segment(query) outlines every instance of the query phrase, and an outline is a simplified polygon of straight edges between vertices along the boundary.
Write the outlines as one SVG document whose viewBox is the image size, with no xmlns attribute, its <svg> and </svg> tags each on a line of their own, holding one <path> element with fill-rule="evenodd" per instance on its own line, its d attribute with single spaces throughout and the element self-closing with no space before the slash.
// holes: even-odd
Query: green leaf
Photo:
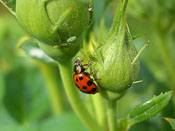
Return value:
<svg viewBox="0 0 175 131">
<path fill-rule="evenodd" d="M 10 116 L 8 112 L 4 106 L 3 104 L 0 108 L 0 127 L 2 127 L 4 125 L 9 125 L 12 124 L 10 125 L 15 124 L 18 123 Z"/>
<path fill-rule="evenodd" d="M 12 71 L 8 73 L 5 77 L 6 92 L 4 97 L 3 102 L 6 108 L 9 113 L 14 119 L 20 123 L 30 122 L 34 122 L 40 119 L 47 112 L 49 107 L 49 103 L 48 94 L 44 84 L 43 80 L 40 73 L 34 68 L 29 68 L 27 69 L 20 65 L 21 66 L 17 67 Z"/>
<path fill-rule="evenodd" d="M 174 129 L 175 131 L 175 119 L 169 118 L 164 117 L 165 120 L 171 125 L 172 129 Z"/>
<path fill-rule="evenodd" d="M 163 94 L 162 92 L 159 96 L 156 96 L 153 98 L 147 101 L 143 102 L 135 107 L 129 114 L 128 118 L 129 124 L 130 126 L 135 124 L 149 119 L 154 116 L 159 112 L 165 107 L 166 107 L 168 103 L 171 98 L 172 94 L 172 91 L 170 91 Z"/>
<path fill-rule="evenodd" d="M 10 116 L 8 112 L 3 105 L 0 107 L 0 131 L 36 131 L 36 127 L 37 128 L 35 124 L 35 126 L 31 124 L 27 123 L 25 123 L 21 125 L 16 121 L 14 120 L 12 116 Z"/>
<path fill-rule="evenodd" d="M 4 106 L 1 106 L 0 109 L 0 128 L 1 126 L 0 130 L 3 131 L 12 131 L 10 130 L 17 131 L 18 129 L 18 131 L 22 130 L 19 128 L 19 124 L 9 115 L 7 110 L 6 110 Z"/>
<path fill-rule="evenodd" d="M 12 116 L 10 116 L 8 112 L 3 105 L 0 107 L 0 130 L 1 131 L 36 131 L 36 127 L 32 125 L 28 124 L 30 123 L 25 123 L 22 125 L 21 125 L 16 121 L 14 120 Z"/>
<path fill-rule="evenodd" d="M 65 113 L 61 115 L 53 117 L 47 120 L 43 121 L 43 123 L 41 123 L 40 128 L 41 131 L 49 131 L 47 130 L 54 131 L 59 131 L 57 130 L 64 131 L 87 131 L 87 127 L 86 129 L 82 124 L 82 123 L 73 112 L 71 112 L 67 113 L 69 112 Z"/>
<path fill-rule="evenodd" d="M 37 44 L 37 43 L 32 40 L 27 40 L 23 42 L 22 43 L 20 46 L 21 50 L 22 48 L 23 50 L 26 54 L 27 55 L 32 58 L 46 63 L 56 63 L 55 61 L 44 53 L 43 50 L 41 50 Z"/>
</svg>

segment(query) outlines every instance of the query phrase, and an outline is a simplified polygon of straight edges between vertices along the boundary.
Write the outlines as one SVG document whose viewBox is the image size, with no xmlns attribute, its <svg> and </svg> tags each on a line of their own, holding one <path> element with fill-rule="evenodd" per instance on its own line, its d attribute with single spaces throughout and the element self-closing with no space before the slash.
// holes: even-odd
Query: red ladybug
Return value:
<svg viewBox="0 0 175 131">
<path fill-rule="evenodd" d="M 77 58 L 74 65 L 74 73 L 73 78 L 74 76 L 74 82 L 78 89 L 83 92 L 89 94 L 94 94 L 98 92 L 98 90 L 95 84 L 91 78 L 90 79 L 90 74 L 87 72 L 84 71 L 88 68 L 83 67 L 85 66 L 89 66 L 89 64 L 83 65 L 81 64 L 81 60 L 78 58 Z"/>
</svg>

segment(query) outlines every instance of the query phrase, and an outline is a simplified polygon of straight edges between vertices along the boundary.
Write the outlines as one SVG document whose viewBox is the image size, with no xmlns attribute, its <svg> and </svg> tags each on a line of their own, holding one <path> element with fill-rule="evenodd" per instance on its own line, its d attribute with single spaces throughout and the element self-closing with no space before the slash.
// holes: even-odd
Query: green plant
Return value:
<svg viewBox="0 0 175 131">
<path fill-rule="evenodd" d="M 169 121 L 170 126 L 171 124 L 172 129 L 174 129 L 175 131 L 175 119 L 169 118 L 164 117 L 164 118 L 168 123 Z"/>
<path fill-rule="evenodd" d="M 79 55 L 85 55 L 87 59 L 91 59 L 93 63 L 91 70 L 99 69 L 93 76 L 100 78 L 97 82 L 101 96 L 97 95 L 91 98 L 95 103 L 100 105 L 95 107 L 97 113 L 97 117 L 93 117 L 94 114 L 91 114 L 82 98 L 81 98 L 74 85 L 72 77 L 73 72 L 72 65 L 72 59 L 82 46 L 83 39 L 82 32 L 88 27 L 90 16 L 88 8 L 88 1 L 84 0 L 79 1 L 75 0 L 70 1 L 54 0 L 50 1 L 46 0 L 35 1 L 27 0 L 16 0 L 16 14 L 1 1 L 7 8 L 17 19 L 18 21 L 28 33 L 36 39 L 41 49 L 50 57 L 55 60 L 59 67 L 64 87 L 68 98 L 74 110 L 85 125 L 92 130 L 107 130 L 108 128 L 112 131 L 119 130 L 128 130 L 133 125 L 148 119 L 152 117 L 162 110 L 167 105 L 171 98 L 172 92 L 168 92 L 160 95 L 138 105 L 128 114 L 124 117 L 120 119 L 116 117 L 116 106 L 117 102 L 135 82 L 139 69 L 139 61 L 138 59 L 146 45 L 137 53 L 137 52 L 133 43 L 133 38 L 125 19 L 125 12 L 127 4 L 127 0 L 121 0 L 118 5 L 118 9 L 112 26 L 105 40 L 100 39 L 99 42 L 95 42 L 92 35 L 90 38 L 90 43 L 84 42 L 84 46 L 82 51 Z M 54 87 L 54 78 L 49 79 L 54 73 L 53 71 L 49 71 L 51 67 L 43 65 L 46 67 L 43 71 L 49 83 Z M 23 41 L 21 48 L 31 57 L 30 50 L 37 47 L 30 46 L 34 42 Z M 60 97 L 60 94 L 52 93 L 51 96 Z M 105 103 L 107 100 L 107 108 L 103 110 L 99 108 L 105 108 Z M 38 59 L 41 61 L 46 55 L 45 55 Z M 39 64 L 39 65 L 42 70 L 43 64 Z M 56 105 L 55 112 L 59 110 Z M 108 112 L 107 117 L 105 114 L 106 109 Z M 106 118 L 108 118 L 108 126 L 106 123 Z M 101 97 L 102 95 L 106 100 Z M 32 56 L 33 59 L 36 56 Z M 60 98 L 54 98 L 55 100 Z M 110 3 L 111 1 L 106 1 Z"/>
</svg>

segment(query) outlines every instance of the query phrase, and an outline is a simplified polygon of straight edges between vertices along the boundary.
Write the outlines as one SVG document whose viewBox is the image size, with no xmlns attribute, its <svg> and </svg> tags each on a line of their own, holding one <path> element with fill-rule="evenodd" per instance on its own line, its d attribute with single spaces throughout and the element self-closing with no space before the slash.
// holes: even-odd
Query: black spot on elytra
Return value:
<svg viewBox="0 0 175 131">
<path fill-rule="evenodd" d="M 95 92 L 96 90 L 96 88 L 94 88 L 90 91 Z"/>
<path fill-rule="evenodd" d="M 87 89 L 87 87 L 85 86 L 81 87 L 84 89 Z"/>
<path fill-rule="evenodd" d="M 78 79 L 76 78 L 77 83 L 78 81 Z"/>
<path fill-rule="evenodd" d="M 80 75 L 79 80 L 83 80 L 83 76 L 82 78 Z"/>
<path fill-rule="evenodd" d="M 87 83 L 88 86 L 91 86 L 93 83 L 90 79 Z"/>
</svg>

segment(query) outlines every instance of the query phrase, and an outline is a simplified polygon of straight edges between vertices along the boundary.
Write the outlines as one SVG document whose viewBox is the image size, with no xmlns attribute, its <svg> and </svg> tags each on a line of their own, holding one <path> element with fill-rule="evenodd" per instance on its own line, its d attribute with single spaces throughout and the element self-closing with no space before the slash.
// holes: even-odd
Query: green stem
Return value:
<svg viewBox="0 0 175 131">
<path fill-rule="evenodd" d="M 103 98 L 102 98 L 100 94 L 95 94 L 97 95 L 92 96 L 93 103 L 96 114 L 96 118 L 98 122 L 100 125 L 101 126 L 105 129 L 107 129 L 107 118 L 106 113 L 105 102 Z"/>
<path fill-rule="evenodd" d="M 105 18 L 107 10 L 107 9 L 112 2 L 114 0 L 109 0 L 104 3 L 104 7 L 102 13 L 102 18 L 100 23 L 100 27 L 98 40 L 98 44 L 102 42 L 103 40 L 103 38 L 104 36 L 103 37 L 104 33 L 105 25 L 104 27 L 105 23 Z"/>
<path fill-rule="evenodd" d="M 167 44 L 165 38 L 165 34 L 161 32 L 159 32 L 159 37 L 161 41 L 159 45 L 161 46 L 159 46 L 162 53 L 161 54 L 163 59 L 161 60 L 163 60 L 165 64 L 172 79 L 173 84 L 175 85 L 175 67 L 173 63 L 173 61 L 169 52 L 168 47 L 167 49 Z"/>
<path fill-rule="evenodd" d="M 106 11 L 108 7 L 113 1 L 114 0 L 107 0 L 104 5 L 103 14 L 104 17 L 106 12 Z"/>
<path fill-rule="evenodd" d="M 162 59 L 165 64 L 165 66 L 166 66 L 169 73 L 172 79 L 172 81 L 171 79 L 173 85 L 175 85 L 175 67 L 169 51 L 167 45 L 168 44 L 166 40 L 166 35 L 168 31 L 169 27 L 170 28 L 169 26 L 171 26 L 171 21 L 169 24 L 167 27 L 168 28 L 163 29 L 160 23 L 160 22 L 162 19 L 163 8 L 158 8 L 157 13 L 158 11 L 156 18 L 154 23 L 153 21 L 153 26 L 154 26 L 159 36 L 160 42 L 159 47 L 161 48 L 159 48 L 161 52 L 162 58 L 164 59 Z M 171 88 L 174 90 L 172 87 Z"/>
<path fill-rule="evenodd" d="M 116 112 L 117 104 L 116 100 L 112 100 L 114 101 L 107 101 L 107 115 L 108 119 L 109 131 L 116 131 L 117 129 L 117 118 L 116 114 L 118 114 Z"/>
<path fill-rule="evenodd" d="M 58 115 L 62 113 L 66 110 L 65 104 L 63 98 L 63 94 L 61 88 L 62 87 L 63 87 L 60 76 L 58 74 L 57 70 L 55 66 L 53 66 L 40 62 L 36 61 L 38 62 L 36 62 L 38 66 L 39 66 L 45 80 L 47 85 L 50 98 L 52 105 L 54 115 Z"/>
<path fill-rule="evenodd" d="M 73 72 L 72 63 L 71 59 L 63 62 L 60 62 L 59 65 L 63 82 L 67 96 L 71 105 L 75 112 L 84 124 L 90 129 L 94 131 L 103 131 L 103 130 L 89 112 L 86 107 L 84 103 L 80 97 L 80 96 L 75 85 L 73 81 Z"/>
</svg>

